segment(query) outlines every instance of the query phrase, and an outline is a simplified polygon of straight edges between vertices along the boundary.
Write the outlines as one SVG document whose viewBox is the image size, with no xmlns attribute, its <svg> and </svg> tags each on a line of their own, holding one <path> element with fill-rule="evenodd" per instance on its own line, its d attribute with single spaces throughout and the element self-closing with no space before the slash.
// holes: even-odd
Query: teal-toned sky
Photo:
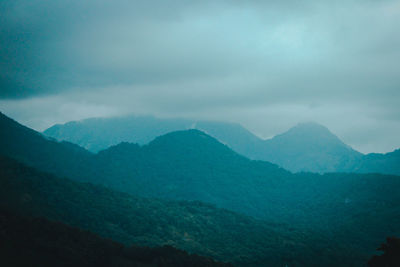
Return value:
<svg viewBox="0 0 400 267">
<path fill-rule="evenodd" d="M 240 123 L 262 137 L 271 137 L 302 121 L 315 121 L 325 125 L 350 145 L 363 152 L 388 152 L 400 146 L 400 1 L 396 0 L 276 1 L 159 1 L 109 0 L 86 1 L 2 0 L 0 4 L 0 111 L 40 131 L 56 123 L 96 116 L 112 116 L 130 113 L 154 115 L 164 117 L 184 117 L 232 121 Z"/>
</svg>

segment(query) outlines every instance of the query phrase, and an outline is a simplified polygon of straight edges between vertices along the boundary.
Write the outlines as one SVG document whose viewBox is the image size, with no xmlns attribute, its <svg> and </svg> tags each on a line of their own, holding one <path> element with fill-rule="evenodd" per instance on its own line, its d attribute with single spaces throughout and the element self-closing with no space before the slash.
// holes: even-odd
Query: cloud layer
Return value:
<svg viewBox="0 0 400 267">
<path fill-rule="evenodd" d="M 268 137 L 283 131 L 301 121 L 314 120 L 324 124 L 350 144 L 364 152 L 377 151 L 389 151 L 400 146 L 400 69 L 400 1 L 393 0 L 377 1 L 344 0 L 330 1 L 204 1 L 191 3 L 195 1 L 76 1 L 13 0 L 1 2 L 0 48 L 0 109 L 35 128 L 42 129 L 52 123 L 92 116 L 108 116 L 130 113 L 148 113 L 160 116 L 172 116 L 227 120 L 241 123 L 263 137 Z"/>
</svg>

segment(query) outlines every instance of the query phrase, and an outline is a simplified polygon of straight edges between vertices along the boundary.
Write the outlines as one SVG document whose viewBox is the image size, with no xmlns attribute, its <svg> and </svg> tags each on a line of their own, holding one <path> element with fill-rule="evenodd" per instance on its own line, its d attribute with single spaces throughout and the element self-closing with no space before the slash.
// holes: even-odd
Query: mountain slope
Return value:
<svg viewBox="0 0 400 267">
<path fill-rule="evenodd" d="M 193 128 L 203 131 L 217 139 L 239 153 L 251 159 L 269 161 L 293 172 L 305 171 L 322 173 L 329 172 L 357 172 L 364 173 L 373 172 L 400 175 L 400 157 L 393 157 L 389 154 L 377 154 L 363 155 L 342 142 L 339 138 L 330 132 L 327 128 L 315 123 L 302 123 L 290 129 L 286 132 L 267 140 L 262 140 L 238 124 L 230 123 L 199 121 L 179 119 L 161 119 L 148 116 L 128 116 L 113 118 L 99 118 L 67 123 L 62 125 L 56 125 L 44 131 L 45 135 L 61 140 L 73 142 L 94 152 L 102 150 L 122 142 L 136 143 L 143 145 L 148 143 L 157 137 L 173 131 L 184 130 Z"/>
<path fill-rule="evenodd" d="M 396 196 L 396 190 L 400 190 L 400 177 L 374 174 L 369 175 L 337 173 L 321 175 L 309 173 L 292 174 L 268 162 L 252 161 L 234 152 L 213 138 L 198 130 L 190 130 L 171 133 L 160 137 L 144 147 L 127 143 L 120 144 L 103 151 L 96 155 L 97 168 L 92 177 L 99 179 L 105 184 L 116 189 L 148 197 L 159 197 L 169 199 L 198 200 L 216 204 L 221 207 L 272 221 L 289 223 L 303 227 L 320 228 L 329 227 L 333 228 L 345 225 L 352 220 L 352 215 L 358 207 L 358 212 L 367 214 L 372 209 L 379 209 L 380 202 L 387 203 L 388 207 L 400 201 Z M 339 212 L 343 217 L 336 217 Z"/>
<path fill-rule="evenodd" d="M 29 128 L 24 126 L 0 113 L 0 154 L 14 158 L 29 165 L 64 176 L 74 177 L 77 170 L 82 170 L 87 166 L 88 162 L 93 156 L 93 154 L 76 145 L 68 142 L 60 142 L 47 138 L 43 135 Z"/>
<path fill-rule="evenodd" d="M 91 156 L 82 169 L 75 169 L 72 178 L 81 181 L 87 181 L 105 185 L 111 188 L 141 196 L 163 198 L 173 200 L 197 200 L 209 202 L 218 206 L 261 218 L 276 223 L 285 223 L 303 231 L 316 231 L 321 236 L 328 236 L 338 242 L 354 244 L 353 250 L 370 254 L 385 236 L 399 235 L 400 215 L 400 181 L 399 177 L 374 174 L 367 175 L 355 174 L 331 174 L 321 175 L 309 173 L 292 174 L 268 162 L 252 161 L 236 153 L 203 132 L 196 130 L 175 132 L 162 136 L 145 146 L 123 143 Z M 41 153 L 39 148 L 35 149 L 27 154 Z M 158 211 L 154 213 L 158 219 L 164 217 Z M 111 229 L 120 223 L 108 224 Z M 20 140 L 19 146 L 23 145 L 24 140 Z M 243 231 L 239 226 L 235 231 Z M 51 163 L 47 168 L 52 169 Z"/>
<path fill-rule="evenodd" d="M 40 148 L 31 148 L 27 137 L 16 145 L 13 138 L 1 141 L 13 145 L 26 147 L 17 158 L 22 159 L 32 165 L 62 176 L 67 176 L 73 179 L 105 185 L 111 188 L 141 196 L 183 200 L 196 200 L 208 202 L 224 208 L 273 221 L 294 223 L 302 227 L 334 227 L 343 223 L 335 214 L 337 208 L 345 209 L 344 200 L 355 195 L 360 198 L 360 203 L 365 203 L 364 211 L 377 205 L 370 202 L 368 194 L 375 194 L 372 189 L 379 186 L 386 190 L 398 189 L 397 178 L 375 175 L 370 176 L 338 174 L 320 176 L 314 174 L 294 175 L 267 162 L 253 161 L 239 155 L 226 146 L 204 133 L 196 130 L 174 132 L 160 137 L 149 144 L 141 147 L 137 145 L 125 143 L 112 147 L 95 155 L 84 153 L 84 157 L 72 155 L 74 161 L 79 163 L 76 168 L 70 169 L 63 162 L 58 152 L 51 154 L 48 161 L 44 160 L 37 166 L 26 156 L 41 152 Z M 65 146 L 42 138 L 42 142 L 49 142 L 63 151 Z M 369 177 L 371 188 L 363 188 L 365 177 Z M 321 216 L 314 216 L 317 209 Z M 37 138 L 36 133 L 32 131 L 33 138 Z M 386 197 L 384 190 L 381 197 Z M 21 135 L 17 131 L 14 136 Z M 363 191 L 353 191 L 358 188 Z M 390 198 L 386 201 L 396 201 Z M 0 153 L 4 152 L 0 146 Z M 55 163 L 58 169 L 54 168 Z"/>
<path fill-rule="evenodd" d="M 153 199 L 144 199 L 117 192 L 98 186 L 74 182 L 70 180 L 58 178 L 23 165 L 11 159 L 0 157 L 0 207 L 9 209 L 24 215 L 43 216 L 51 220 L 59 221 L 97 233 L 104 237 L 113 239 L 129 245 L 136 244 L 152 246 L 169 245 L 205 256 L 210 256 L 223 261 L 230 261 L 242 266 L 281 266 L 285 264 L 292 266 L 347 266 L 351 264 L 359 264 L 368 259 L 368 254 L 326 237 L 320 234 L 316 235 L 309 231 L 298 231 L 292 228 L 270 224 L 241 215 L 198 202 L 169 202 Z M 349 250 L 352 254 L 344 255 Z"/>
<path fill-rule="evenodd" d="M 342 142 L 339 138 L 331 133 L 327 128 L 315 123 L 303 123 L 292 128 L 286 132 L 264 142 L 263 149 L 258 158 L 275 163 L 289 170 L 296 172 L 302 171 L 321 172 L 333 172 L 344 169 L 361 159 L 362 154 L 354 150 L 350 147 Z"/>
<path fill-rule="evenodd" d="M 259 217 L 265 217 L 265 213 L 272 212 L 268 207 L 267 200 L 271 197 L 276 197 L 268 194 L 268 188 L 284 181 L 286 177 L 291 176 L 290 173 L 268 162 L 252 161 L 236 153 L 210 136 L 198 130 L 190 130 L 173 132 L 157 138 L 143 147 L 126 143 L 115 146 L 101 152 L 95 156 L 97 162 L 95 172 L 89 176 L 98 178 L 105 184 L 119 190 L 148 197 L 160 197 L 168 199 L 197 200 L 213 203 L 221 207 Z"/>
<path fill-rule="evenodd" d="M 68 141 L 79 145 L 93 152 L 97 152 L 122 142 L 126 142 L 137 143 L 141 145 L 147 144 L 155 138 L 173 131 L 184 130 L 194 128 L 201 130 L 213 136 L 222 142 L 227 144 L 238 152 L 247 155 L 259 144 L 263 141 L 238 124 L 231 123 L 204 121 L 198 121 L 186 119 L 162 119 L 149 116 L 124 116 L 126 117 L 104 118 L 93 118 L 80 121 L 75 121 L 60 125 L 60 124 L 55 125 L 45 130 L 44 134 L 55 139 Z"/>
<path fill-rule="evenodd" d="M 283 133 L 263 142 L 262 149 L 258 149 L 254 158 L 265 160 L 276 164 L 293 172 L 309 171 L 321 173 L 332 172 L 378 173 L 400 175 L 400 150 L 396 150 L 390 153 L 383 154 L 373 153 L 364 155 L 353 149 L 344 143 L 324 126 L 314 123 L 304 123 L 296 126 Z"/>
<path fill-rule="evenodd" d="M 398 149 L 390 153 L 382 154 L 374 153 L 368 154 L 362 157 L 362 160 L 358 162 L 352 167 L 351 171 L 359 172 L 364 173 L 386 173 L 391 174 L 400 175 L 400 149 Z"/>
<path fill-rule="evenodd" d="M 171 267 L 179 266 L 184 267 L 195 266 L 199 267 L 226 266 L 230 265 L 216 262 L 210 259 L 194 255 L 189 255 L 185 252 L 169 246 L 154 248 L 132 246 L 128 248 L 120 244 L 110 240 L 104 239 L 92 233 L 57 222 L 53 222 L 43 218 L 35 218 L 19 216 L 4 210 L 0 210 L 0 237 L 1 241 L 0 248 L 0 262 L 1 266 L 61 266 L 65 267 L 69 266 L 73 267 L 82 266 L 88 267 L 93 266 L 99 267 L 114 266 Z"/>
<path fill-rule="evenodd" d="M 257 203 L 265 202 L 263 187 L 267 183 L 273 183 L 273 179 L 265 182 L 268 177 L 283 177 L 289 173 L 267 162 L 253 162 L 239 155 L 220 143 L 215 139 L 196 130 L 179 132 L 161 137 L 153 141 L 150 145 L 140 148 L 136 145 L 122 144 L 111 148 L 95 155 L 75 145 L 68 143 L 49 140 L 40 134 L 2 115 L 0 115 L 0 154 L 14 158 L 29 165 L 60 176 L 65 176 L 80 181 L 85 181 L 105 185 L 118 190 L 144 196 L 154 196 L 172 199 L 193 200 L 199 200 L 217 204 L 221 207 L 244 212 L 261 217 L 266 211 L 257 207 Z M 185 137 L 188 144 L 192 141 L 192 145 L 174 143 Z M 159 183 L 158 191 L 153 189 L 155 183 Z M 251 173 L 248 182 L 243 179 Z M 185 151 L 190 147 L 191 151 Z"/>
</svg>

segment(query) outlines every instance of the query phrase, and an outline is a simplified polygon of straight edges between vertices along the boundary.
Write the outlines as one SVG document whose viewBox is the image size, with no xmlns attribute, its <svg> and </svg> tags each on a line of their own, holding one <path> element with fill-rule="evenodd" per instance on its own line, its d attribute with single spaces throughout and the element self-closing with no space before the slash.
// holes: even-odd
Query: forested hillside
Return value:
<svg viewBox="0 0 400 267">
<path fill-rule="evenodd" d="M 133 246 L 127 248 L 121 244 L 111 240 L 102 238 L 90 232 L 68 226 L 59 222 L 53 222 L 43 218 L 36 218 L 20 216 L 4 210 L 0 210 L 0 265 L 6 267 L 28 266 L 55 267 L 53 266 L 65 267 L 118 267 L 186 267 L 190 266 L 197 267 L 214 267 L 232 266 L 229 264 L 219 263 L 207 258 L 202 257 L 195 255 L 190 255 L 183 251 L 167 246 L 154 248 Z"/>
<path fill-rule="evenodd" d="M 252 261 L 241 259 L 241 252 L 251 250 L 260 255 L 269 255 L 267 260 L 261 256 L 251 256 L 256 262 L 276 260 L 280 263 L 285 256 L 271 256 L 277 253 L 289 253 L 280 242 L 271 244 L 268 237 L 274 236 L 273 240 L 290 240 L 291 235 L 287 228 L 293 228 L 297 232 L 311 237 L 312 241 L 305 242 L 309 248 L 314 239 L 333 240 L 334 244 L 327 242 L 333 254 L 349 250 L 354 256 L 354 261 L 363 262 L 385 236 L 399 235 L 400 215 L 400 180 L 398 176 L 374 174 L 355 174 L 335 173 L 322 175 L 310 173 L 293 174 L 268 162 L 250 160 L 238 154 L 205 133 L 197 130 L 178 131 L 164 135 L 143 146 L 127 143 L 122 143 L 94 155 L 75 145 L 49 140 L 34 131 L 6 118 L 2 120 L 4 131 L 0 132 L 0 153 L 14 158 L 26 164 L 61 177 L 67 177 L 76 181 L 100 184 L 114 190 L 126 192 L 136 197 L 159 198 L 160 207 L 142 211 L 141 216 L 154 216 L 154 221 L 149 224 L 147 220 L 130 229 L 161 230 L 149 239 L 148 232 L 141 238 L 122 231 L 120 225 L 126 226 L 125 219 L 114 220 L 116 211 L 120 209 L 121 201 L 114 202 L 99 198 L 98 208 L 113 204 L 107 208 L 110 214 L 105 221 L 103 212 L 92 227 L 99 227 L 114 239 L 127 238 L 146 244 L 150 240 L 158 245 L 173 239 L 172 244 L 189 251 L 203 253 L 206 247 L 208 255 L 220 260 L 227 259 L 216 247 L 225 247 L 225 241 L 231 238 L 206 239 L 199 247 L 197 242 L 191 243 L 183 242 L 186 231 L 178 232 L 181 239 L 167 238 L 176 234 L 175 228 L 166 227 L 179 212 L 168 215 L 164 213 L 175 209 L 163 207 L 165 200 L 176 201 L 199 201 L 209 203 L 213 206 L 200 204 L 200 210 L 212 208 L 213 219 L 217 219 L 222 208 L 256 217 L 274 225 L 284 224 L 286 228 L 280 231 L 270 227 L 262 242 L 275 249 L 273 254 L 251 247 L 260 242 L 252 240 L 252 234 L 259 238 L 264 230 L 253 226 L 245 227 L 233 226 L 212 228 L 207 225 L 206 232 L 198 235 L 210 238 L 221 229 L 228 230 L 241 245 L 229 250 L 229 261 L 236 263 Z M 59 187 L 64 188 L 56 202 L 44 198 L 35 209 L 39 212 L 46 210 L 46 203 L 64 203 L 64 197 L 75 190 L 64 191 L 67 184 Z M 64 208 L 51 210 L 53 215 L 62 216 L 68 209 Z M 85 212 L 86 219 L 81 219 L 87 224 L 95 211 Z M 44 190 L 38 198 L 56 196 Z M 300 252 L 289 258 L 302 261 L 299 255 L 308 254 Z M 223 225 L 226 221 L 237 220 L 224 218 L 221 222 L 210 225 Z M 251 239 L 236 239 L 246 233 Z M 67 220 L 78 220 L 74 212 Z M 294 240 L 292 245 L 301 250 L 301 246 Z M 204 226 L 206 220 L 201 219 L 197 225 Z M 85 199 L 85 193 L 75 199 Z M 306 236 L 297 239 L 301 244 Z M 56 221 L 66 219 L 61 217 L 55 217 Z M 189 233 L 189 241 L 194 233 Z M 152 227 L 163 222 L 162 226 Z M 97 228 L 90 229 L 94 231 L 101 231 Z M 159 218 L 171 218 L 166 221 Z M 346 244 L 343 250 L 340 244 Z M 101 191 L 100 195 L 108 194 Z M 137 198 L 146 201 L 150 199 Z M 71 212 L 77 208 L 71 207 Z M 183 218 L 193 218 L 188 215 Z"/>
<path fill-rule="evenodd" d="M 349 0 L 264 1 L 258 0 L 185 0 L 96 0 L 0 0 L 0 267 L 223 267 L 400 267 L 400 0 L 371 1 Z"/>
<path fill-rule="evenodd" d="M 281 266 L 285 264 L 292 266 L 330 266 L 360 264 L 368 259 L 368 253 L 349 244 L 342 243 L 338 240 L 331 240 L 328 236 L 310 231 L 298 230 L 290 226 L 267 223 L 199 202 L 169 202 L 160 200 L 139 198 L 107 189 L 103 187 L 74 182 L 68 179 L 58 178 L 22 165 L 13 160 L 2 157 L 0 161 L 0 199 L 1 207 L 29 216 L 43 216 L 49 219 L 62 222 L 91 231 L 128 245 L 153 246 L 170 245 L 189 252 L 211 257 L 218 260 L 232 262 L 240 266 Z"/>
</svg>

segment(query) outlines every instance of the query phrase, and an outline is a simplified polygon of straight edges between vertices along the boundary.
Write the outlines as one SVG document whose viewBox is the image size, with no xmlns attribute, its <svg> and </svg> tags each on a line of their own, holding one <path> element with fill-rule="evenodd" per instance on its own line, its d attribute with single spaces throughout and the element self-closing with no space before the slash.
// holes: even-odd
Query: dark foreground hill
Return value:
<svg viewBox="0 0 400 267">
<path fill-rule="evenodd" d="M 77 144 L 93 152 L 97 152 L 122 142 L 136 143 L 143 145 L 148 143 L 157 137 L 173 131 L 184 130 L 193 128 L 203 131 L 217 139 L 239 153 L 251 159 L 268 161 L 276 164 L 292 172 L 308 171 L 321 173 L 334 172 L 380 173 L 400 175 L 400 153 L 379 154 L 375 153 L 364 155 L 347 145 L 325 127 L 316 123 L 304 123 L 297 125 L 285 132 L 267 140 L 261 139 L 240 125 L 231 123 L 199 121 L 179 119 L 161 119 L 148 116 L 128 116 L 112 118 L 95 118 L 55 125 L 44 131 L 45 135 Z"/>
<path fill-rule="evenodd" d="M 301 231 L 282 225 L 270 224 L 199 202 L 169 202 L 153 199 L 144 199 L 117 192 L 98 186 L 74 182 L 68 179 L 58 178 L 22 165 L 13 160 L 2 157 L 0 161 L 0 207 L 29 216 L 42 216 L 52 220 L 59 221 L 97 233 L 106 238 L 110 238 L 128 245 L 155 246 L 169 245 L 197 254 L 235 263 L 239 266 L 316 266 L 360 266 L 367 261 L 369 254 L 353 246 L 310 231 Z"/>
<path fill-rule="evenodd" d="M 0 265 L 4 267 L 25 267 L 32 266 L 51 267 L 55 266 L 64 267 L 140 267 L 227 267 L 232 265 L 216 262 L 211 259 L 195 255 L 190 255 L 182 250 L 178 250 L 170 246 L 154 248 L 133 246 L 125 247 L 121 244 L 111 240 L 102 238 L 90 232 L 68 226 L 59 222 L 53 222 L 43 218 L 36 218 L 20 216 L 4 210 L 0 209 Z"/>
</svg>

